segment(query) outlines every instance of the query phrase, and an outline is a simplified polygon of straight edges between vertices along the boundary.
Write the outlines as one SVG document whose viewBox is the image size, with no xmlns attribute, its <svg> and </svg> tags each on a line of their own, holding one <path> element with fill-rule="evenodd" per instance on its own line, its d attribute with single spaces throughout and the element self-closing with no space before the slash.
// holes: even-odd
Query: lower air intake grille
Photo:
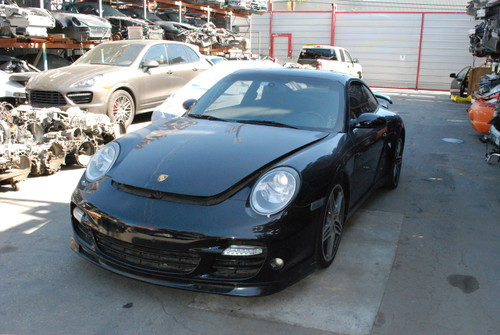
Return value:
<svg viewBox="0 0 500 335">
<path fill-rule="evenodd" d="M 32 105 L 51 106 L 62 106 L 66 105 L 66 101 L 63 96 L 63 95 L 58 92 L 50 91 L 29 91 L 29 100 Z"/>
<path fill-rule="evenodd" d="M 101 252 L 110 257 L 123 263 L 142 269 L 152 271 L 179 274 L 188 274 L 194 271 L 200 262 L 200 255 L 196 253 L 190 252 L 156 249 L 140 246 L 118 240 L 99 233 L 95 233 L 97 245 Z"/>
<path fill-rule="evenodd" d="M 213 267 L 216 271 L 211 276 L 222 278 L 231 279 L 237 279 L 248 278 L 253 276 L 257 274 L 263 265 L 266 257 L 265 255 L 261 255 L 253 257 L 230 257 L 221 255 L 216 257 Z"/>
</svg>

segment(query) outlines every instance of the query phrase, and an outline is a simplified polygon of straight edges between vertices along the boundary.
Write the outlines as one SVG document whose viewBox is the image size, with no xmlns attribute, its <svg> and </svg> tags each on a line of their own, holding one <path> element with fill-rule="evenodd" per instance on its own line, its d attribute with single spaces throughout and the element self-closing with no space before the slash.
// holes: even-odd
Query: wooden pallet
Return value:
<svg viewBox="0 0 500 335">
<path fill-rule="evenodd" d="M 98 43 L 92 42 L 76 42 L 73 40 L 68 38 L 63 34 L 54 34 L 49 36 L 46 38 L 31 38 L 27 39 L 23 38 L 0 38 L 0 48 L 35 48 L 58 49 L 88 49 L 97 44 Z"/>
</svg>

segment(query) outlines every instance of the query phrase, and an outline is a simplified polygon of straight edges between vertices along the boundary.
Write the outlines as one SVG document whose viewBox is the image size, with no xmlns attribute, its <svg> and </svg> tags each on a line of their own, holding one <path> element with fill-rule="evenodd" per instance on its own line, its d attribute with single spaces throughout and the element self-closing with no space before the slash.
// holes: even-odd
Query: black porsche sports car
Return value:
<svg viewBox="0 0 500 335">
<path fill-rule="evenodd" d="M 242 296 L 266 295 L 284 288 L 313 271 L 316 266 L 326 267 L 332 263 L 338 249 L 345 220 L 376 187 L 398 187 L 405 136 L 403 121 L 397 114 L 388 111 L 386 102 L 378 99 L 362 80 L 342 74 L 323 71 L 279 68 L 239 70 L 219 81 L 197 101 L 185 101 L 185 107 L 190 109 L 183 117 L 157 122 L 108 144 L 94 155 L 72 196 L 71 213 L 74 236 L 70 242 L 71 247 L 83 257 L 107 269 L 129 277 L 157 284 L 190 290 Z M 389 101 L 389 97 L 377 96 Z"/>
</svg>

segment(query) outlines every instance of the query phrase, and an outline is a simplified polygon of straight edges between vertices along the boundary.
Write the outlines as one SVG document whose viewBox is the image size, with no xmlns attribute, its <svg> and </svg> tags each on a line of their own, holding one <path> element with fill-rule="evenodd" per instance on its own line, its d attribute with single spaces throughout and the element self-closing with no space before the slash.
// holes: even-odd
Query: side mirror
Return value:
<svg viewBox="0 0 500 335">
<path fill-rule="evenodd" d="M 351 128 L 355 129 L 356 128 L 375 128 L 383 126 L 386 124 L 386 119 L 383 117 L 379 116 L 376 114 L 369 113 L 366 113 L 362 114 L 356 119 L 350 121 L 351 127 Z"/>
<path fill-rule="evenodd" d="M 450 78 L 456 78 L 456 73 L 451 73 L 450 76 Z"/>
<path fill-rule="evenodd" d="M 155 60 L 147 60 L 147 61 L 143 63 L 142 68 L 144 72 L 147 72 L 150 68 L 154 68 L 159 67 L 159 63 Z"/>
<path fill-rule="evenodd" d="M 185 101 L 184 102 L 182 106 L 185 110 L 189 110 L 197 101 L 197 99 L 189 99 Z"/>
<path fill-rule="evenodd" d="M 354 63 L 359 63 L 359 59 L 357 58 L 355 58 L 351 61 Z"/>
</svg>

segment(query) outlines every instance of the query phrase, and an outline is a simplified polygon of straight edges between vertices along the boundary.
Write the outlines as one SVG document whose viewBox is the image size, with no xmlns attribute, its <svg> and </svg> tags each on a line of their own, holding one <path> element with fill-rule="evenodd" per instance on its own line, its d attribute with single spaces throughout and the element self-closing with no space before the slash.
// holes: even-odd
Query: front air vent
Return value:
<svg viewBox="0 0 500 335">
<path fill-rule="evenodd" d="M 53 91 L 29 91 L 29 101 L 32 105 L 37 106 L 66 106 L 66 101 L 61 93 Z"/>
<path fill-rule="evenodd" d="M 67 97 L 75 104 L 86 104 L 91 103 L 93 96 L 92 92 L 68 92 Z"/>
</svg>

